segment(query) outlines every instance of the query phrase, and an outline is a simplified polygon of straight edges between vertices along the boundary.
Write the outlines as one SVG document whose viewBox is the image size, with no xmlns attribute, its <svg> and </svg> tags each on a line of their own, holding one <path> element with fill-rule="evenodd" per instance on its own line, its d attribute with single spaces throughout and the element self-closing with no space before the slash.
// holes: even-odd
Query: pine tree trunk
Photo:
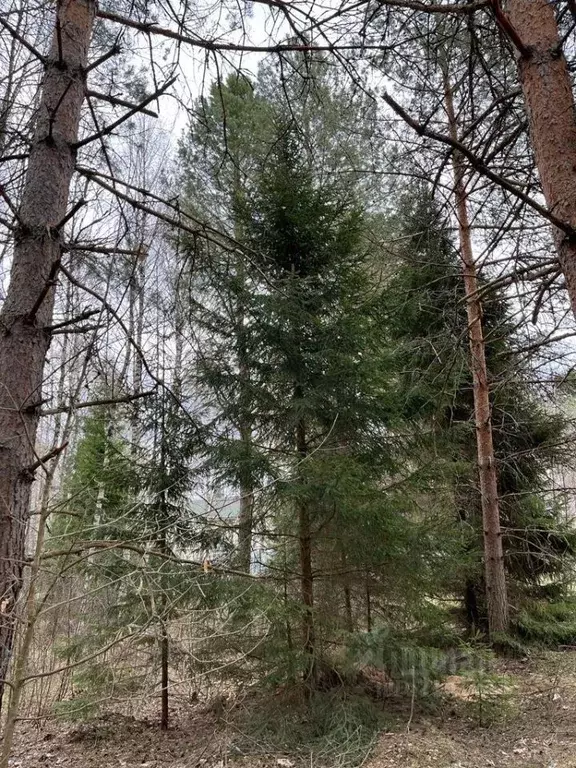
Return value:
<svg viewBox="0 0 576 768">
<path fill-rule="evenodd" d="M 467 574 L 464 581 L 462 597 L 464 613 L 466 618 L 466 625 L 471 636 L 480 631 L 484 633 L 488 630 L 485 607 L 481 612 L 478 596 L 486 594 L 485 581 L 480 574 Z M 458 520 L 461 525 L 477 529 L 479 516 L 474 508 L 475 505 L 470 506 L 469 495 L 469 485 L 456 487 L 456 497 L 459 508 L 458 515 Z M 466 555 L 470 555 L 475 548 L 475 541 L 469 543 L 465 548 Z"/>
<path fill-rule="evenodd" d="M 142 349 L 143 334 L 144 326 L 146 262 L 147 251 L 145 245 L 141 242 L 138 247 L 138 255 L 136 259 L 130 281 L 130 310 L 133 317 L 133 328 L 131 328 L 132 337 L 135 341 L 138 350 Z M 141 404 L 139 400 L 135 400 L 132 404 L 131 421 L 131 436 L 133 451 L 137 454 L 140 447 L 142 431 L 141 418 Z M 143 392 L 143 361 L 138 351 L 132 350 L 132 391 L 135 395 Z"/>
<path fill-rule="evenodd" d="M 301 498 L 298 502 L 298 528 L 300 563 L 301 596 L 304 609 L 303 618 L 303 646 L 307 660 L 306 667 L 304 671 L 304 679 L 309 690 L 315 686 L 316 678 L 316 643 L 313 611 L 314 599 L 314 587 L 312 563 L 312 534 L 309 504 Z M 306 428 L 304 422 L 300 418 L 296 430 L 296 441 L 299 460 L 303 461 L 307 455 Z M 296 397 L 301 397 L 299 392 Z"/>
<path fill-rule="evenodd" d="M 476 591 L 476 585 L 473 580 L 468 578 L 465 582 L 464 591 L 464 604 L 468 629 L 471 634 L 475 634 L 480 628 L 481 624 Z"/>
<path fill-rule="evenodd" d="M 240 508 L 238 522 L 238 565 L 239 569 L 249 574 L 251 569 L 252 555 L 253 518 L 254 496 L 254 492 L 251 472 L 241 469 L 240 496 Z M 250 451 L 252 436 L 250 428 L 245 427 L 240 430 L 241 439 L 246 450 Z"/>
<path fill-rule="evenodd" d="M 169 643 L 168 624 L 168 596 L 165 590 L 165 586 L 163 583 L 163 589 L 160 601 L 160 608 L 162 616 L 161 625 L 160 650 L 161 684 L 161 710 L 160 727 L 163 732 L 169 730 L 169 654 L 170 648 Z M 168 555 L 168 550 L 164 535 L 162 539 L 159 550 Z"/>
<path fill-rule="evenodd" d="M 162 627 L 161 648 L 161 720 L 160 727 L 162 731 L 167 731 L 169 727 L 169 640 L 167 630 L 165 626 Z"/>
<path fill-rule="evenodd" d="M 482 305 L 479 297 L 476 271 L 472 248 L 471 231 L 468 214 L 463 162 L 459 154 L 453 153 L 454 192 L 459 229 L 460 255 L 462 260 L 467 312 L 471 367 L 473 379 L 474 410 L 477 444 L 477 452 L 483 524 L 484 553 L 489 631 L 491 635 L 507 631 L 509 626 L 507 591 L 500 520 L 497 478 L 492 431 L 490 398 L 482 319 Z M 458 135 L 451 87 L 446 74 L 444 79 L 446 107 L 451 137 L 457 141 Z"/>
<path fill-rule="evenodd" d="M 283 581 L 283 596 L 285 616 L 286 648 L 290 662 L 289 669 L 289 680 L 292 684 L 296 682 L 293 671 L 294 651 L 294 647 L 292 635 L 292 629 L 290 617 L 289 580 L 287 542 L 283 541 L 283 569 L 282 573 Z"/>
<path fill-rule="evenodd" d="M 529 131 L 546 203 L 555 216 L 576 229 L 576 122 L 574 98 L 566 59 L 563 53 L 555 13 L 556 6 L 548 0 L 509 0 L 506 9 L 509 19 L 523 45 L 523 53 L 519 54 L 518 69 L 529 120 Z M 576 315 L 576 239 L 555 228 L 554 236 L 573 311 Z"/>
<path fill-rule="evenodd" d="M 38 421 L 38 406 L 41 399 L 44 366 L 50 340 L 46 327 L 50 325 L 54 301 L 54 282 L 61 256 L 61 232 L 59 226 L 65 217 L 71 179 L 75 163 L 74 145 L 77 140 L 81 109 L 85 95 L 85 69 L 96 7 L 96 0 L 60 0 L 57 11 L 57 24 L 46 66 L 41 99 L 14 239 L 13 263 L 8 291 L 0 316 L 0 695 L 9 664 L 15 629 L 15 608 L 22 581 L 25 535 L 29 512 L 30 488 L 34 476 L 26 470 L 35 460 L 34 445 Z"/>
<path fill-rule="evenodd" d="M 348 632 L 352 633 L 354 630 L 354 619 L 352 607 L 352 601 L 350 585 L 350 580 L 348 572 L 348 566 L 345 547 L 342 542 L 341 555 L 342 574 L 345 617 L 345 627 Z"/>
<path fill-rule="evenodd" d="M 250 466 L 252 449 L 252 427 L 249 354 L 247 348 L 244 301 L 242 293 L 240 293 L 236 309 L 236 340 L 239 372 L 240 398 L 240 417 L 238 426 L 244 454 L 241 461 L 240 472 L 240 508 L 238 522 L 238 565 L 239 569 L 249 574 L 251 570 L 253 539 L 254 481 L 252 470 Z M 245 266 L 242 257 L 237 261 L 237 277 L 242 290 L 246 290 Z M 236 222 L 235 229 L 235 237 L 240 243 L 242 239 L 242 231 L 240 225 Z M 240 187 L 240 181 L 236 178 L 235 185 L 237 191 Z"/>
<path fill-rule="evenodd" d="M 160 626 L 161 630 L 160 641 L 161 700 L 161 708 L 160 727 L 162 731 L 167 731 L 169 727 L 169 665 L 170 643 L 168 628 L 168 624 L 170 616 L 169 599 L 169 581 L 164 573 L 164 568 L 169 564 L 167 559 L 161 565 L 160 585 L 161 589 L 160 602 Z M 164 487 L 161 491 L 160 498 L 160 514 L 159 518 L 160 534 L 158 541 L 158 549 L 164 555 L 168 556 L 170 552 L 168 544 L 168 531 L 171 524 L 169 510 L 168 490 Z M 167 480 L 166 457 L 166 441 L 168 437 L 166 426 L 166 409 L 165 400 L 160 400 L 162 409 L 160 421 L 161 437 L 160 460 L 160 474 L 163 485 Z"/>
<path fill-rule="evenodd" d="M 365 589 L 366 603 L 366 628 L 367 632 L 372 632 L 372 614 L 371 593 L 369 579 L 367 574 L 366 579 Z"/>
</svg>

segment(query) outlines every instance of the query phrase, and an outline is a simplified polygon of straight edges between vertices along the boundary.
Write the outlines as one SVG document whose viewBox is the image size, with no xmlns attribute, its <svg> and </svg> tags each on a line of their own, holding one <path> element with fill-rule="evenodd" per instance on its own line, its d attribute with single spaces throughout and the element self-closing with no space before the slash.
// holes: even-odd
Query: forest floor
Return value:
<svg viewBox="0 0 576 768">
<path fill-rule="evenodd" d="M 243 696 L 241 702 L 199 702 L 174 712 L 169 732 L 159 732 L 157 719 L 141 710 L 138 717 L 113 711 L 78 725 L 49 719 L 41 724 L 21 722 L 10 768 L 46 768 L 53 766 L 88 768 L 356 768 L 492 768 L 576 768 L 576 652 L 566 651 L 520 661 L 498 662 L 497 673 L 506 675 L 507 684 L 492 696 L 489 685 L 483 690 L 463 686 L 461 678 L 449 678 L 441 695 L 422 707 L 412 700 L 383 699 L 376 704 L 383 716 L 370 739 L 359 746 L 354 740 L 359 731 L 353 723 L 344 740 L 327 749 L 327 740 L 317 739 L 308 747 L 303 741 L 291 750 L 290 729 L 284 730 L 284 742 L 270 740 L 266 735 L 270 722 L 260 732 L 246 725 L 263 706 L 279 728 L 297 711 L 300 724 L 306 720 L 302 709 L 279 696 L 258 699 L 256 707 L 250 696 Z"/>
</svg>

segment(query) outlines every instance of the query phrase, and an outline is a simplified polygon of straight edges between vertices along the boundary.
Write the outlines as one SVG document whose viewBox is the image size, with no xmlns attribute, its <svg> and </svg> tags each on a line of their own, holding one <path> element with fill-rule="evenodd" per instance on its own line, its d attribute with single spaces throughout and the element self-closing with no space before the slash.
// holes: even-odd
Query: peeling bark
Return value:
<svg viewBox="0 0 576 768">
<path fill-rule="evenodd" d="M 29 513 L 30 492 L 34 474 L 26 469 L 36 461 L 34 446 L 37 428 L 45 360 L 51 338 L 45 328 L 51 324 L 54 301 L 54 286 L 62 251 L 60 224 L 64 221 L 75 160 L 75 151 L 81 110 L 86 90 L 85 71 L 96 7 L 96 0 L 60 0 L 57 11 L 57 20 L 42 86 L 42 93 L 21 203 L 19 208 L 9 289 L 0 316 L 0 699 L 9 664 L 16 622 L 16 605 L 22 582 L 25 536 Z"/>
</svg>

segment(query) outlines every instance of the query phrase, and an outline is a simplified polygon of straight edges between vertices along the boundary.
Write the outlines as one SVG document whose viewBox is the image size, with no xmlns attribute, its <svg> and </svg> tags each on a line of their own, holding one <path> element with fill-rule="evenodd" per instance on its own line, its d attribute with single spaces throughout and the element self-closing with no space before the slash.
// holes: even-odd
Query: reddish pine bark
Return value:
<svg viewBox="0 0 576 768">
<path fill-rule="evenodd" d="M 488 372 L 486 363 L 482 316 L 482 304 L 478 292 L 477 277 L 473 253 L 464 174 L 464 167 L 461 156 L 456 151 L 453 156 L 454 193 L 459 229 L 459 239 L 466 299 L 471 368 L 473 379 L 474 410 L 477 444 L 477 455 L 483 524 L 484 556 L 489 633 L 507 632 L 509 622 L 506 580 L 500 519 L 496 464 L 494 454 Z M 451 137 L 458 140 L 457 126 L 450 83 L 445 76 L 445 99 Z"/>
<path fill-rule="evenodd" d="M 26 528 L 29 514 L 30 492 L 33 474 L 29 469 L 36 459 L 34 448 L 45 361 L 50 342 L 49 326 L 52 318 L 54 299 L 54 282 L 61 256 L 61 233 L 59 226 L 65 217 L 71 179 L 75 163 L 75 152 L 81 109 L 85 95 L 85 69 L 96 7 L 96 0 L 60 0 L 57 9 L 57 22 L 50 51 L 47 58 L 41 97 L 14 239 L 13 263 L 8 291 L 0 316 L 0 702 L 14 637 L 16 603 L 21 586 Z"/>
<path fill-rule="evenodd" d="M 518 60 L 518 69 L 528 115 L 531 141 L 547 205 L 556 217 L 576 229 L 576 123 L 574 99 L 566 60 L 562 50 L 555 13 L 556 6 L 548 0 L 509 0 L 505 10 L 522 47 Z M 576 315 L 576 237 L 570 237 L 556 227 L 554 234 L 560 262 L 564 275 L 573 311 Z"/>
</svg>

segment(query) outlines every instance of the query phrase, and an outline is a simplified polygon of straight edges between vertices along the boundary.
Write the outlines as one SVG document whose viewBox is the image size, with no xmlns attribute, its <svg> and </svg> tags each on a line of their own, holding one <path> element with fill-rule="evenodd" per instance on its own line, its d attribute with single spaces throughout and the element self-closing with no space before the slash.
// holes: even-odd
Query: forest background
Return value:
<svg viewBox="0 0 576 768">
<path fill-rule="evenodd" d="M 152 2 L 101 4 L 88 0 L 60 0 L 56 3 L 1 2 L 0 221 L 2 244 L 0 373 L 0 666 L 4 739 L 0 766 L 6 766 L 20 718 L 88 718 L 101 711 L 157 701 L 160 728 L 170 727 L 171 706 L 249 691 L 283 691 L 293 712 L 308 707 L 320 734 L 345 718 L 352 762 L 359 760 L 379 718 L 375 701 L 391 690 L 426 700 L 440 679 L 465 667 L 476 686 L 499 684 L 485 665 L 488 652 L 524 655 L 531 648 L 574 646 L 573 413 L 576 127 L 572 92 L 575 10 L 571 2 L 412 2 L 199 4 Z"/>
</svg>

